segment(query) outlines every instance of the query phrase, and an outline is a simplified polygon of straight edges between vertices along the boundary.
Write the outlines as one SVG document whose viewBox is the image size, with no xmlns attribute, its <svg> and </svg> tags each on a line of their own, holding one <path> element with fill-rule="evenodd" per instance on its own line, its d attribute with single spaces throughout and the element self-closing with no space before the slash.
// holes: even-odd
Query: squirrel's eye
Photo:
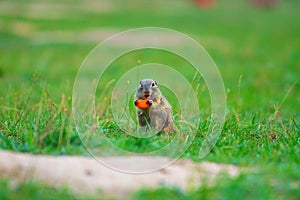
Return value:
<svg viewBox="0 0 300 200">
<path fill-rule="evenodd" d="M 156 86 L 155 85 L 154 81 L 152 84 L 152 87 Z"/>
</svg>

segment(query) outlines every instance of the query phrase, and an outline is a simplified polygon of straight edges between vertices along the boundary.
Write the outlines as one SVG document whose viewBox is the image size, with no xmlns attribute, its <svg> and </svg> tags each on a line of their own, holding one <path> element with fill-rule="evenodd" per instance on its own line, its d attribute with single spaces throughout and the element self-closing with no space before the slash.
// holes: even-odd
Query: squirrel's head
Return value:
<svg viewBox="0 0 300 200">
<path fill-rule="evenodd" d="M 155 92 L 159 91 L 158 88 L 157 82 L 155 80 L 149 79 L 145 79 L 140 81 L 140 85 L 138 89 L 140 93 L 142 93 L 145 98 L 146 98 L 150 97 L 153 92 Z"/>
</svg>

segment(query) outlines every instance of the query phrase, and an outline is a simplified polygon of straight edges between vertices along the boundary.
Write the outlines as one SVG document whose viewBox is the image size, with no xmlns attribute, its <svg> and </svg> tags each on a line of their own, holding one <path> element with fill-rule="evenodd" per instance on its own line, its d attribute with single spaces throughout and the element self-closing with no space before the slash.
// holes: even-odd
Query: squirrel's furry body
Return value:
<svg viewBox="0 0 300 200">
<path fill-rule="evenodd" d="M 136 91 L 135 97 L 135 101 L 142 99 L 149 99 L 150 106 L 146 109 L 142 109 L 138 108 L 137 112 L 139 124 L 142 127 L 150 128 L 155 131 L 159 131 L 163 130 L 166 133 L 175 132 L 172 113 L 172 108 L 167 99 L 163 96 L 158 87 L 156 81 L 149 79 L 145 79 L 140 81 L 140 85 L 138 87 Z"/>
</svg>

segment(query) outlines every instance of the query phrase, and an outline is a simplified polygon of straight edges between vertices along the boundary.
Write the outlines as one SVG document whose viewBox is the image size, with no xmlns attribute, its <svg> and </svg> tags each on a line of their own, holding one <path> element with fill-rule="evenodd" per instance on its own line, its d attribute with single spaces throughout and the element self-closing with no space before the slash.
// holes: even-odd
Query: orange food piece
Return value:
<svg viewBox="0 0 300 200">
<path fill-rule="evenodd" d="M 149 107 L 151 104 L 149 101 L 149 98 L 145 99 L 144 100 L 142 99 L 136 100 L 134 103 L 136 104 L 134 105 L 141 109 L 145 109 Z"/>
</svg>

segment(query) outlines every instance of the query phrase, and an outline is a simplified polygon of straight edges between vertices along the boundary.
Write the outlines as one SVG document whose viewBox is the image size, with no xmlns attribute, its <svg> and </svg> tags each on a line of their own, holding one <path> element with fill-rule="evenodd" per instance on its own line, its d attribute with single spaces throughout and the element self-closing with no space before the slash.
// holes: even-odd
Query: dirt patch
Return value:
<svg viewBox="0 0 300 200">
<path fill-rule="evenodd" d="M 155 188 L 164 185 L 177 187 L 183 190 L 193 187 L 199 186 L 204 179 L 212 181 L 221 172 L 227 173 L 233 177 L 238 175 L 240 170 L 236 166 L 219 164 L 208 162 L 194 163 L 189 160 L 180 160 L 169 166 L 158 171 L 146 174 L 128 174 L 119 172 L 104 166 L 92 158 L 73 156 L 61 156 L 57 157 L 41 155 L 35 155 L 18 153 L 7 151 L 0 151 L 0 177 L 9 178 L 15 183 L 19 183 L 31 179 L 57 188 L 63 186 L 67 186 L 75 193 L 81 195 L 97 195 L 100 190 L 105 197 L 111 197 L 120 198 L 129 197 L 130 193 L 142 188 Z M 170 158 L 148 157 L 141 157 L 144 163 L 130 163 L 134 164 L 153 165 L 153 163 L 163 161 Z M 123 165 L 133 157 L 110 157 L 111 161 Z"/>
</svg>

